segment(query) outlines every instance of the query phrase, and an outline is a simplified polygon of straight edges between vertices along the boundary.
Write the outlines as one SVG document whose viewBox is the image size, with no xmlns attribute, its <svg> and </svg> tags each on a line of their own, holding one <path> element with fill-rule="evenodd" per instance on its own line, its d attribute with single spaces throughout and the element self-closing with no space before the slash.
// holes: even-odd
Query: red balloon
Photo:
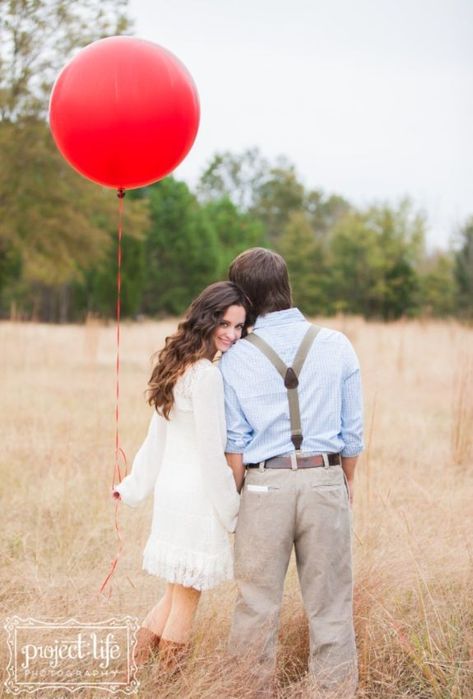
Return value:
<svg viewBox="0 0 473 699">
<path fill-rule="evenodd" d="M 133 37 L 117 36 L 99 40 L 82 49 L 61 71 L 52 90 L 49 113 L 50 127 L 58 149 L 74 169 L 94 182 L 110 187 L 127 189 L 145 186 L 164 177 L 174 170 L 190 150 L 197 134 L 200 112 L 198 95 L 193 79 L 183 64 L 168 50 L 151 42 Z"/>
</svg>

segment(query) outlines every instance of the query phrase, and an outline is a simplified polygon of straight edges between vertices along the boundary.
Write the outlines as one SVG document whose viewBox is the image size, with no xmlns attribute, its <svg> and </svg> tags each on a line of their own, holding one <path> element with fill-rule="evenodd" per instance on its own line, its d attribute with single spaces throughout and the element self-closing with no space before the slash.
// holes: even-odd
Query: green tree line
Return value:
<svg viewBox="0 0 473 699">
<path fill-rule="evenodd" d="M 306 188 L 292 163 L 282 157 L 270 163 L 256 148 L 240 153 L 216 153 L 194 187 L 170 177 L 150 187 L 128 192 L 124 202 L 122 288 L 122 314 L 129 317 L 180 314 L 206 283 L 225 278 L 232 257 L 248 247 L 267 246 L 281 253 L 288 262 L 295 301 L 308 314 L 350 313 L 387 320 L 417 315 L 473 317 L 473 217 L 465 222 L 450 250 L 426 251 L 427 221 L 408 198 L 394 205 L 381 202 L 360 209 L 339 195 Z M 0 316 L 61 322 L 82 320 L 91 313 L 107 318 L 115 316 L 117 260 L 117 201 L 113 193 L 80 177 L 65 162 L 55 148 L 46 122 L 47 100 L 55 73 L 76 48 L 103 36 L 131 31 L 124 0 L 88 0 L 80 4 L 61 0 L 6 0 L 0 7 Z"/>
</svg>

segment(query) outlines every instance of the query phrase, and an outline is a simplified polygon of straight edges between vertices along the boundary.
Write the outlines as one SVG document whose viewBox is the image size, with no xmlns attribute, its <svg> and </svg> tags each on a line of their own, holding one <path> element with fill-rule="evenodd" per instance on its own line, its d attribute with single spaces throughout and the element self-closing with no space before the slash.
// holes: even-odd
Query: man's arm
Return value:
<svg viewBox="0 0 473 699">
<path fill-rule="evenodd" d="M 354 494 L 354 480 L 356 463 L 360 454 L 364 447 L 363 438 L 363 404 L 360 371 L 358 359 L 350 342 L 345 338 L 346 343 L 345 354 L 345 376 L 343 384 L 342 395 L 341 435 L 345 445 L 341 453 L 342 461 L 342 467 L 348 483 L 350 499 L 352 505 Z"/>
<path fill-rule="evenodd" d="M 252 436 L 252 430 L 244 415 L 237 396 L 234 390 L 225 377 L 225 370 L 222 370 L 225 357 L 223 357 L 220 363 L 220 369 L 222 373 L 224 381 L 225 405 L 225 412 L 227 431 L 227 442 L 225 455 L 228 463 L 232 470 L 238 492 L 240 492 L 243 484 L 245 469 L 243 463 L 244 452 L 250 441 Z"/>
<path fill-rule="evenodd" d="M 225 455 L 228 463 L 232 470 L 238 492 L 241 492 L 242 485 L 243 485 L 245 469 L 243 463 L 243 454 L 239 453 L 226 453 Z"/>
</svg>

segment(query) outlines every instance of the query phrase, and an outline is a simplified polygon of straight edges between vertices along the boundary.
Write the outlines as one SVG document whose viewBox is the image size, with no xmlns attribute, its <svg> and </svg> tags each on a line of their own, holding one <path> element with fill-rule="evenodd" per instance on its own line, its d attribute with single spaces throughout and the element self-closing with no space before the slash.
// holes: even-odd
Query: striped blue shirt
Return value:
<svg viewBox="0 0 473 699">
<path fill-rule="evenodd" d="M 301 372 L 298 390 L 303 438 L 301 452 L 306 453 L 339 453 L 348 457 L 358 455 L 363 449 L 363 426 L 362 397 L 359 362 L 350 341 L 343 333 L 323 327 L 314 340 Z M 287 394 L 282 378 L 275 368 L 260 350 L 245 340 L 240 340 L 224 354 L 219 364 L 224 379 L 228 453 L 242 453 L 244 463 L 257 463 L 272 457 L 293 451 Z M 309 324 L 297 307 L 257 317 L 254 329 L 279 355 L 289 367 Z"/>
</svg>

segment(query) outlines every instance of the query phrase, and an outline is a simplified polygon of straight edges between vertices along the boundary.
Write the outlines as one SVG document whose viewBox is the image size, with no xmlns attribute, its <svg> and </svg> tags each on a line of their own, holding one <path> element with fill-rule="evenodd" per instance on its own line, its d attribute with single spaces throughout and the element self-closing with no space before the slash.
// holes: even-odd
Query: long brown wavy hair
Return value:
<svg viewBox="0 0 473 699">
<path fill-rule="evenodd" d="M 178 379 L 188 366 L 203 358 L 212 359 L 216 352 L 213 337 L 214 332 L 229 306 L 235 305 L 245 307 L 246 319 L 242 334 L 247 335 L 247 326 L 250 313 L 250 302 L 242 290 L 235 283 L 226 281 L 215 283 L 205 288 L 189 307 L 183 321 L 179 323 L 177 331 L 166 339 L 164 348 L 157 353 L 157 361 L 148 384 L 148 403 L 154 406 L 159 413 L 168 419 L 174 402 L 173 389 Z"/>
</svg>

